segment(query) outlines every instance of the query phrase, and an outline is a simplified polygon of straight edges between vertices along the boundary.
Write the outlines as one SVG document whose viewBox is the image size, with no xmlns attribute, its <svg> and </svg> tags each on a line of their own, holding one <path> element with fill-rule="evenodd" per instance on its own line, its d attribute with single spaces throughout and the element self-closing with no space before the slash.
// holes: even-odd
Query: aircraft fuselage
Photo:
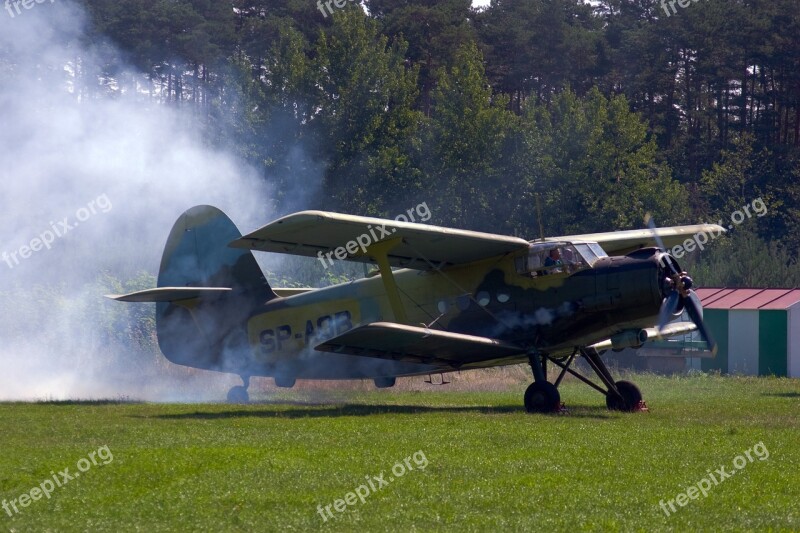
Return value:
<svg viewBox="0 0 800 533">
<path fill-rule="evenodd" d="M 600 259 L 590 268 L 571 273 L 564 272 L 536 277 L 519 274 L 515 268 L 514 257 L 501 257 L 466 266 L 439 271 L 399 270 L 394 273 L 409 324 L 504 340 L 545 353 L 556 354 L 609 337 L 622 331 L 652 325 L 662 301 L 657 262 L 651 257 L 608 257 Z M 328 379 L 366 378 L 425 374 L 443 370 L 437 367 L 314 351 L 313 347 L 356 326 L 381 321 L 395 321 L 395 315 L 380 275 L 351 282 L 267 302 L 247 320 L 247 334 L 251 350 L 250 375 L 283 375 L 295 378 Z M 518 359 L 491 361 L 489 366 L 527 361 L 523 352 Z"/>
</svg>

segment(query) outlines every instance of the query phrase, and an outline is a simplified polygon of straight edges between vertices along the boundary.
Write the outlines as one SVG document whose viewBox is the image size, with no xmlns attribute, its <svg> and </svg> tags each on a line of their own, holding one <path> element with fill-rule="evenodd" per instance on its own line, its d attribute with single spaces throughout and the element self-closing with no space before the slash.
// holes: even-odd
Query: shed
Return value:
<svg viewBox="0 0 800 533">
<path fill-rule="evenodd" d="M 719 346 L 716 358 L 704 358 L 699 362 L 703 371 L 718 370 L 724 373 L 733 373 L 749 375 L 773 375 L 800 378 L 800 289 L 716 288 L 703 288 L 695 290 L 702 303 L 705 321 Z"/>
</svg>

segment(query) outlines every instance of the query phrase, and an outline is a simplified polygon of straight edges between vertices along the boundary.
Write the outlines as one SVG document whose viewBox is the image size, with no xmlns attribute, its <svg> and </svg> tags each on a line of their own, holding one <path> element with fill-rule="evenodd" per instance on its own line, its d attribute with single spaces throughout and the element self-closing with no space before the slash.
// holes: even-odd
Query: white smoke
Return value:
<svg viewBox="0 0 800 533">
<path fill-rule="evenodd" d="M 124 396 L 151 399 L 194 397 L 162 358 L 115 352 L 106 331 L 131 328 L 124 305 L 101 298 L 109 288 L 98 282 L 104 273 L 125 280 L 144 270 L 156 275 L 162 247 L 176 218 L 190 206 L 212 204 L 226 212 L 243 231 L 250 231 L 273 219 L 270 189 L 254 170 L 232 155 L 209 147 L 202 140 L 190 106 L 180 111 L 157 102 L 144 76 L 134 71 L 119 73 L 117 79 L 140 80 L 139 90 L 118 91 L 113 80 L 86 88 L 75 72 L 101 72 L 102 57 L 84 44 L 87 24 L 85 14 L 75 5 L 62 0 L 38 4 L 12 17 L 4 9 L 0 13 L 0 242 L 0 350 L 0 399 L 85 398 Z M 209 374 L 220 386 L 203 397 L 223 398 L 228 380 L 220 375 Z M 154 371 L 167 375 L 155 388 Z M 149 313 L 152 309 L 138 308 L 137 313 Z M 198 388 L 209 392 L 207 383 Z"/>
</svg>

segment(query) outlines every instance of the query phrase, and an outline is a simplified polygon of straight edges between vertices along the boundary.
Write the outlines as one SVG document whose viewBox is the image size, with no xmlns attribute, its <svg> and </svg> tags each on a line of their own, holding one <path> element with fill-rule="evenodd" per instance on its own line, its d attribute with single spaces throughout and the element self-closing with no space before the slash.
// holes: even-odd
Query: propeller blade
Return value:
<svg viewBox="0 0 800 533">
<path fill-rule="evenodd" d="M 659 320 L 657 330 L 660 332 L 672 318 L 678 307 L 680 296 L 677 291 L 672 291 L 662 304 L 659 316 Z"/>
<path fill-rule="evenodd" d="M 645 221 L 650 229 L 657 244 L 659 248 L 663 251 L 667 250 L 665 246 L 663 241 L 656 231 L 656 227 L 655 222 L 652 216 L 648 212 L 645 216 Z"/>
<path fill-rule="evenodd" d="M 699 299 L 693 291 L 690 291 L 689 295 L 690 296 L 684 299 L 684 304 L 687 311 L 694 324 L 697 326 L 702 338 L 707 342 L 709 350 L 716 356 L 717 351 L 717 345 L 705 324 L 702 317 L 701 305 Z"/>
<path fill-rule="evenodd" d="M 660 257 L 659 261 L 661 265 L 667 268 L 673 276 L 676 275 L 680 275 L 680 271 L 675 264 L 671 256 L 667 253 L 663 253 Z"/>
<path fill-rule="evenodd" d="M 674 275 L 679 273 L 679 272 L 668 253 L 663 241 L 657 232 L 655 222 L 649 212 L 645 216 L 645 221 L 651 231 L 653 237 L 656 242 L 658 247 L 664 254 L 661 256 L 659 261 L 661 265 L 665 267 Z"/>
</svg>

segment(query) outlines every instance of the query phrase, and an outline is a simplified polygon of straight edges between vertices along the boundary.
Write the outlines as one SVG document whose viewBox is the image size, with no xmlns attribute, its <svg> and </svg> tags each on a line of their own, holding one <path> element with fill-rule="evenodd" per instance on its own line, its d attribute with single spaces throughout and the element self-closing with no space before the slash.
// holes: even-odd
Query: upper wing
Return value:
<svg viewBox="0 0 800 533">
<path fill-rule="evenodd" d="M 525 352 L 524 348 L 489 338 L 441 331 L 387 322 L 376 322 L 352 329 L 315 347 L 316 350 L 360 356 L 434 365 L 446 369 L 458 368 L 464 365 L 515 356 Z"/>
<path fill-rule="evenodd" d="M 700 224 L 696 225 L 679 226 L 650 229 L 632 230 L 567 236 L 548 238 L 547 241 L 586 241 L 599 243 L 609 255 L 624 255 L 642 248 L 656 246 L 654 231 L 663 241 L 665 246 L 670 247 L 680 244 L 697 234 L 718 235 L 726 231 L 723 227 L 715 224 Z"/>
<path fill-rule="evenodd" d="M 304 211 L 284 217 L 232 242 L 229 246 L 273 252 L 292 254 L 319 258 L 330 252 L 335 252 L 328 257 L 336 259 L 335 251 L 341 249 L 338 258 L 363 262 L 372 260 L 362 252 L 364 247 L 389 238 L 399 237 L 401 241 L 389 252 L 388 259 L 392 266 L 425 270 L 433 268 L 468 263 L 528 248 L 529 242 L 520 238 L 392 220 L 357 216 L 321 211 Z"/>
<path fill-rule="evenodd" d="M 424 270 L 468 263 L 526 249 L 531 244 L 522 238 L 407 222 L 320 211 L 303 211 L 283 217 L 230 243 L 232 247 L 321 258 L 340 259 L 364 262 L 373 261 L 363 250 L 369 245 L 392 238 L 398 238 L 398 244 L 390 250 L 388 257 L 391 266 Z M 713 224 L 701 224 L 684 226 L 552 237 L 546 241 L 583 241 L 598 242 L 609 255 L 623 255 L 641 248 L 655 246 L 654 231 L 671 248 L 698 233 L 717 235 L 726 231 L 721 226 Z"/>
</svg>

